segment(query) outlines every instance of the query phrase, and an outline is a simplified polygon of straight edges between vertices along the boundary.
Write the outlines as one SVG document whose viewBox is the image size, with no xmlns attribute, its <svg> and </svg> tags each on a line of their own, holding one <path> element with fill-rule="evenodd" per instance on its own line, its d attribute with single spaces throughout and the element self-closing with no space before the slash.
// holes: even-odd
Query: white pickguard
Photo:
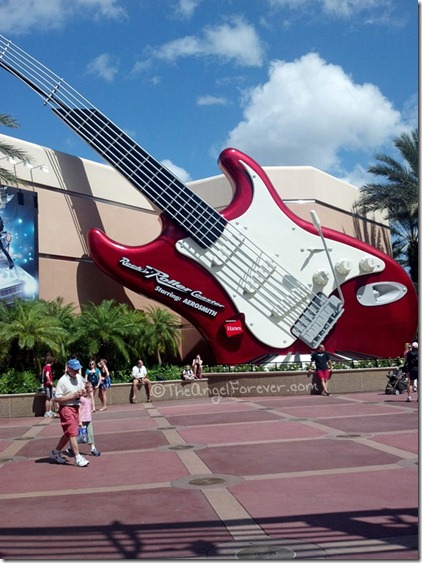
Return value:
<svg viewBox="0 0 422 563">
<path fill-rule="evenodd" d="M 249 174 L 254 186 L 252 204 L 242 216 L 228 223 L 222 236 L 206 250 L 189 238 L 178 241 L 176 245 L 179 252 L 191 258 L 203 266 L 219 281 L 233 301 L 238 311 L 244 313 L 246 325 L 259 340 L 271 347 L 284 348 L 292 344 L 297 339 L 291 332 L 293 325 L 319 292 L 328 296 L 337 288 L 321 238 L 304 230 L 286 216 L 275 203 L 262 180 L 250 167 L 242 163 Z M 340 284 L 349 279 L 368 274 L 368 260 L 373 272 L 381 272 L 385 267 L 384 262 L 375 256 L 340 242 L 328 240 L 327 244 L 332 264 L 336 267 L 336 277 Z"/>
</svg>

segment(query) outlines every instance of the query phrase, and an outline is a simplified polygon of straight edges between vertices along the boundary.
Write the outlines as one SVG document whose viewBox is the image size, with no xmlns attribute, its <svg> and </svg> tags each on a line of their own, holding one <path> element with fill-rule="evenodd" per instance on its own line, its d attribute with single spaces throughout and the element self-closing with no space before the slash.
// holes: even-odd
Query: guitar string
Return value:
<svg viewBox="0 0 422 563">
<path fill-rule="evenodd" d="M 37 61 L 27 54 L 27 57 L 31 60 L 22 60 L 18 53 L 15 57 L 14 62 L 18 61 L 18 68 L 22 68 L 27 72 L 28 80 L 32 80 L 36 84 L 41 84 L 42 96 L 47 104 L 51 106 L 67 124 L 81 136 L 102 155 L 105 157 L 107 152 L 98 140 L 99 133 L 103 133 L 103 138 L 108 138 L 110 144 L 107 150 L 109 151 L 112 146 L 114 155 L 116 147 L 120 150 L 121 157 L 120 161 L 112 161 L 113 165 L 124 173 L 125 177 L 129 176 L 134 181 L 133 175 L 148 162 L 155 170 L 155 175 L 148 177 L 146 184 L 150 187 L 151 179 L 156 178 L 156 185 L 161 188 L 160 192 L 155 191 L 157 200 L 163 199 L 157 195 L 165 190 L 166 200 L 162 203 L 166 212 L 165 206 L 168 206 L 167 196 L 171 195 L 174 201 L 180 198 L 180 192 L 176 192 L 172 186 L 177 182 L 172 178 L 166 178 L 170 183 L 163 181 L 162 177 L 163 173 L 163 169 L 155 164 L 154 159 L 146 152 L 147 156 L 142 163 L 134 161 L 129 171 L 125 171 L 123 166 L 120 163 L 128 157 L 133 158 L 133 149 L 143 149 L 133 141 L 128 138 L 131 145 L 131 152 L 126 153 L 121 151 L 118 143 L 119 139 L 111 136 L 106 130 L 109 125 L 108 121 L 104 122 L 103 127 L 98 131 L 98 123 L 94 123 L 95 127 L 95 135 L 88 138 L 86 134 L 80 132 L 82 125 L 87 126 L 92 115 L 99 116 L 103 116 L 88 101 L 70 87 L 65 82 L 42 65 Z M 276 309 L 280 307 L 280 291 L 285 294 L 286 306 L 281 314 L 291 313 L 292 307 L 297 306 L 297 302 L 289 298 L 289 288 L 284 288 L 280 281 L 276 286 L 272 275 L 273 270 L 267 270 L 264 265 L 264 278 L 266 278 L 266 290 L 269 295 L 266 299 L 266 306 L 272 311 L 274 308 L 274 303 L 278 303 Z M 242 261 L 247 270 L 258 271 L 250 264 L 251 256 L 251 252 L 255 257 L 255 261 L 265 254 L 253 243 L 248 238 L 243 236 L 231 223 L 226 222 L 226 230 L 232 231 L 235 237 L 240 235 L 243 240 L 242 251 L 242 257 L 247 259 Z M 185 213 L 191 205 L 190 213 L 195 213 L 198 217 L 198 201 L 201 203 L 202 211 L 199 217 L 203 216 L 207 222 L 216 215 L 220 218 L 223 217 L 198 197 L 191 197 L 192 192 L 186 192 L 189 195 L 188 206 L 183 201 L 183 208 Z M 88 111 L 85 115 L 85 123 L 75 123 L 73 117 L 75 114 L 75 109 L 69 108 L 68 104 L 82 107 L 79 111 Z M 281 275 L 282 279 L 286 281 L 290 285 L 292 290 L 298 291 L 297 278 L 295 285 L 289 278 L 295 278 L 277 263 L 278 268 L 283 270 L 287 275 Z M 308 299 L 317 295 L 312 291 L 308 290 L 300 281 L 302 293 L 302 299 Z M 10 49 L 12 44 L 8 44 L 7 49 L 0 57 L 0 62 L 5 53 L 10 55 Z M 206 233 L 205 237 L 207 244 L 211 244 L 212 242 Z M 52 92 L 49 96 L 42 90 L 46 88 Z M 250 253 L 245 253 L 244 249 L 245 241 Z M 222 237 L 229 243 L 230 239 L 223 233 Z M 118 135 L 122 137 L 123 133 L 117 128 Z M 54 103 L 60 107 L 58 112 L 54 106 Z M 258 292 L 255 298 L 258 296 L 263 297 L 262 293 Z M 224 246 L 218 250 L 225 253 Z M 265 256 L 268 261 L 273 262 L 269 256 Z M 195 206 L 192 205 L 192 200 L 195 200 Z M 271 286 L 275 293 L 272 296 Z M 79 115 L 77 109 L 75 115 Z M 234 271 L 235 277 L 238 271 Z M 66 115 L 62 116 L 65 110 Z M 244 271 L 245 275 L 249 272 Z M 36 66 L 33 61 L 37 62 Z M 238 286 L 238 282 L 234 284 Z M 77 96 L 73 93 L 76 92 Z"/>
</svg>

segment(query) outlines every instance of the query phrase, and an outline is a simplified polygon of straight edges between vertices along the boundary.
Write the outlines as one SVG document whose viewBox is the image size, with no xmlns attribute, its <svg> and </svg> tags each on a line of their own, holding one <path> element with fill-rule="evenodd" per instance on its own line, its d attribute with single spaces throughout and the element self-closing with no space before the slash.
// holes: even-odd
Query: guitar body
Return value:
<svg viewBox="0 0 422 563">
<path fill-rule="evenodd" d="M 220 155 L 220 166 L 235 187 L 233 200 L 222 214 L 227 221 L 226 234 L 207 248 L 202 248 L 188 237 L 184 231 L 162 216 L 163 231 L 157 239 L 143 246 L 130 247 L 111 240 L 99 230 L 91 229 L 88 238 L 91 256 L 101 270 L 130 289 L 160 302 L 188 319 L 201 333 L 212 349 L 217 362 L 231 364 L 258 361 L 268 356 L 289 353 L 309 353 L 310 346 L 292 333 L 296 320 L 304 313 L 314 294 L 338 295 L 334 278 L 324 286 L 315 284 L 313 275 L 322 269 L 327 270 L 327 261 L 317 229 L 310 223 L 299 218 L 290 211 L 280 198 L 263 170 L 250 157 L 234 149 L 227 149 Z M 351 269 L 345 275 L 338 274 L 344 301 L 344 310 L 324 339 L 325 348 L 332 352 L 350 352 L 382 357 L 401 356 L 404 341 L 413 339 L 417 324 L 417 299 L 411 280 L 403 269 L 388 256 L 363 242 L 329 229 L 322 230 L 335 263 L 345 261 Z M 230 255 L 224 255 L 232 240 L 231 230 L 236 238 L 239 233 L 247 232 L 247 242 L 242 239 Z M 267 270 L 268 276 L 262 274 L 268 265 L 251 247 L 251 241 L 257 248 L 265 250 L 265 258 L 274 257 L 274 266 Z M 265 311 L 266 302 L 259 300 L 268 287 L 268 294 L 275 302 Z M 360 266 L 370 256 L 374 270 L 368 273 Z M 372 298 L 373 288 L 382 295 L 375 304 Z M 257 281 L 257 287 L 248 287 L 251 279 Z M 274 314 L 273 306 L 282 308 Z M 274 286 L 274 280 L 279 280 L 279 286 Z M 285 322 L 297 308 L 290 321 Z"/>
</svg>

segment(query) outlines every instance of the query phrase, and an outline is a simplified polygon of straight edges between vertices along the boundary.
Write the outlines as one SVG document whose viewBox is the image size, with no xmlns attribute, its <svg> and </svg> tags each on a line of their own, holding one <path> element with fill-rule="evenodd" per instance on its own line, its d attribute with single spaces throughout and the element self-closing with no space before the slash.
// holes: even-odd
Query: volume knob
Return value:
<svg viewBox="0 0 422 563">
<path fill-rule="evenodd" d="M 317 285 L 324 286 L 328 283 L 329 279 L 329 273 L 325 270 L 317 270 L 313 276 L 313 280 Z"/>
<path fill-rule="evenodd" d="M 375 259 L 372 257 L 368 256 L 362 259 L 361 259 L 359 264 L 361 269 L 365 272 L 371 272 L 375 269 L 376 265 Z"/>
<path fill-rule="evenodd" d="M 336 264 L 335 269 L 336 267 L 337 272 L 343 275 L 347 275 L 350 272 L 352 268 L 352 264 L 350 260 L 346 259 L 340 259 Z"/>
</svg>

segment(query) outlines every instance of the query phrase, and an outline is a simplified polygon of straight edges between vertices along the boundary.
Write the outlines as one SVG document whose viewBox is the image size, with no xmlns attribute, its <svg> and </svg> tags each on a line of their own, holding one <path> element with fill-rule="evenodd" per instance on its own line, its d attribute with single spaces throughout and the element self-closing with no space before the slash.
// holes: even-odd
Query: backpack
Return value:
<svg viewBox="0 0 422 563">
<path fill-rule="evenodd" d="M 410 351 L 409 351 L 406 357 L 405 363 L 402 370 L 408 373 L 414 369 L 418 369 L 418 351 L 412 350 Z"/>
</svg>

